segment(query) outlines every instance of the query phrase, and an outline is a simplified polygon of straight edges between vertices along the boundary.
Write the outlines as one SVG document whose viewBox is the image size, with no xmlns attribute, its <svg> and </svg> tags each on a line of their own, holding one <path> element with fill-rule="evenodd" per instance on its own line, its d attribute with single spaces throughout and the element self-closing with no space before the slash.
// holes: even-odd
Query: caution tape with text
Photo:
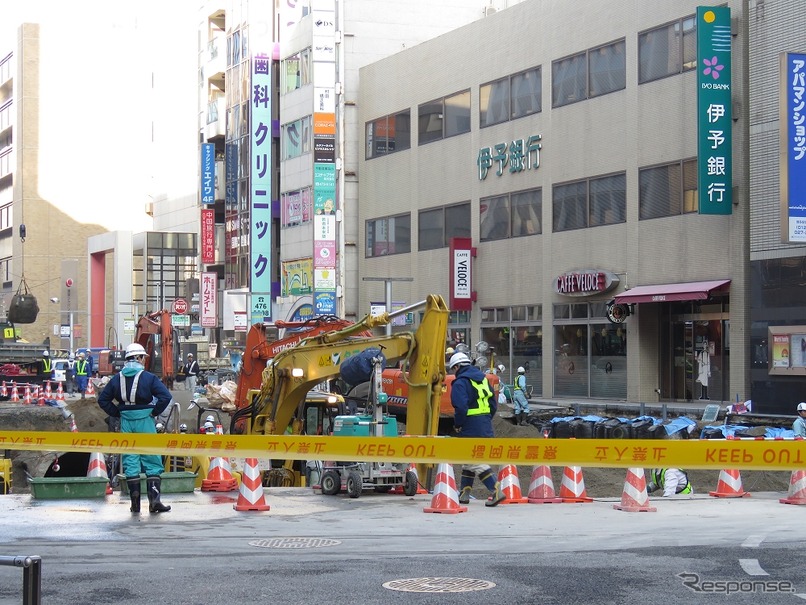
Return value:
<svg viewBox="0 0 806 605">
<path fill-rule="evenodd" d="M 806 441 L 678 440 L 610 440 L 514 439 L 492 438 L 484 439 L 406 436 L 381 438 L 284 435 L 280 436 L 248 435 L 195 435 L 0 431 L 0 449 L 41 451 L 202 456 L 228 456 L 304 460 L 378 461 L 433 464 L 443 462 L 530 465 L 558 465 L 600 467 L 677 467 L 694 469 L 796 470 L 806 467 Z"/>
</svg>

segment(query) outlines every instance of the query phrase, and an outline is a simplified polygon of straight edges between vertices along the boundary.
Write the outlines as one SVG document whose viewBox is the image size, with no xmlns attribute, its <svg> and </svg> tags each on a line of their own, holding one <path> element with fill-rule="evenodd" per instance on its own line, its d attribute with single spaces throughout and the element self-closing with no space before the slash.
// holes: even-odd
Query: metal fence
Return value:
<svg viewBox="0 0 806 605">
<path fill-rule="evenodd" d="M 0 566 L 23 567 L 23 605 L 41 605 L 41 558 L 38 556 L 4 556 L 0 555 Z"/>
</svg>

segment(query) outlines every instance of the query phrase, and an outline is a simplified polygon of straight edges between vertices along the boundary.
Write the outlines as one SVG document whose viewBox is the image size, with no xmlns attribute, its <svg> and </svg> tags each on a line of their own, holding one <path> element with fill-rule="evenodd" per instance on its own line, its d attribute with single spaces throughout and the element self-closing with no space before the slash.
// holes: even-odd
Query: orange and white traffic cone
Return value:
<svg viewBox="0 0 806 605">
<path fill-rule="evenodd" d="M 780 503 L 798 505 L 802 505 L 806 504 L 806 470 L 797 470 L 792 472 L 790 479 L 789 491 L 787 497 L 779 500 Z"/>
<path fill-rule="evenodd" d="M 24 402 L 22 403 L 30 405 L 32 402 L 32 394 L 31 390 L 30 385 L 31 384 L 27 383 L 25 389 Z"/>
<path fill-rule="evenodd" d="M 70 416 L 71 425 L 70 423 L 70 428 L 71 432 L 79 432 L 76 424 L 74 415 Z"/>
<path fill-rule="evenodd" d="M 64 391 L 63 390 L 62 384 L 63 383 L 59 382 L 56 394 L 56 400 L 59 401 L 65 401 Z"/>
<path fill-rule="evenodd" d="M 211 461 L 207 476 L 202 482 L 201 491 L 207 491 L 226 492 L 233 491 L 238 489 L 238 483 L 232 474 L 230 464 L 227 459 L 220 457 L 213 457 Z"/>
<path fill-rule="evenodd" d="M 108 479 L 108 473 L 104 455 L 100 453 L 90 453 L 90 459 L 88 468 L 87 477 L 92 477 Z M 108 483 L 106 489 L 106 494 L 112 494 L 113 492 L 112 488 Z"/>
<path fill-rule="evenodd" d="M 588 497 L 586 491 L 581 467 L 575 466 L 565 467 L 561 483 L 560 492 L 560 497 L 564 503 L 588 503 L 593 501 L 592 498 Z"/>
<path fill-rule="evenodd" d="M 85 393 L 86 396 L 92 396 L 96 395 L 94 386 L 93 381 L 90 377 L 87 382 L 87 387 Z"/>
<path fill-rule="evenodd" d="M 261 475 L 258 466 L 258 460 L 254 458 L 246 458 L 244 462 L 244 467 L 238 500 L 233 509 L 239 511 L 266 511 L 270 510 L 270 506 L 266 503 L 262 484 Z"/>
<path fill-rule="evenodd" d="M 534 466 L 527 496 L 528 502 L 533 504 L 556 503 L 562 503 L 562 499 L 556 496 L 555 490 L 551 474 L 551 470 L 549 466 L 543 465 Z"/>
<path fill-rule="evenodd" d="M 51 383 L 52 382 L 48 381 L 46 383 L 45 392 L 44 396 L 48 399 L 52 399 L 52 394 Z"/>
<path fill-rule="evenodd" d="M 720 473 L 716 490 L 709 492 L 709 495 L 714 497 L 733 498 L 745 497 L 751 494 L 743 490 L 742 480 L 739 470 L 722 470 Z"/>
<path fill-rule="evenodd" d="M 649 500 L 645 476 L 643 468 L 628 468 L 620 504 L 614 504 L 613 508 L 619 510 L 630 512 L 656 512 L 657 508 L 649 506 Z"/>
<path fill-rule="evenodd" d="M 517 504 L 528 503 L 528 498 L 523 497 L 517 472 L 517 468 L 513 465 L 506 465 L 499 471 L 498 480 L 501 485 L 501 492 L 505 495 L 505 499 L 500 502 L 500 504 Z"/>
<path fill-rule="evenodd" d="M 9 393 L 5 381 L 3 381 L 2 384 L 2 389 L 0 389 L 0 396 L 4 397 L 4 398 L 9 396 Z"/>
<path fill-rule="evenodd" d="M 18 388 L 16 382 L 13 382 L 12 385 L 11 398 L 11 402 L 19 402 L 20 400 Z"/>
<path fill-rule="evenodd" d="M 422 512 L 431 513 L 439 513 L 454 514 L 467 512 L 468 506 L 460 506 L 458 499 L 458 495 L 452 465 L 443 463 L 439 463 L 434 491 L 430 507 L 425 507 Z"/>
</svg>

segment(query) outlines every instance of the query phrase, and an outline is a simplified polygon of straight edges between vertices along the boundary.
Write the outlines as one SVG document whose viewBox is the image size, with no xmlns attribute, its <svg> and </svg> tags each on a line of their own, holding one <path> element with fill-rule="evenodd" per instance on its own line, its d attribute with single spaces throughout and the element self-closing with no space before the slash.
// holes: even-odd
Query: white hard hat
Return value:
<svg viewBox="0 0 806 605">
<path fill-rule="evenodd" d="M 497 369 L 498 372 L 501 373 L 505 372 L 506 367 L 502 364 L 498 364 Z"/>
<path fill-rule="evenodd" d="M 204 423 L 203 428 L 205 430 L 215 430 L 215 426 L 213 422 L 209 422 L 209 421 Z"/>
<path fill-rule="evenodd" d="M 517 370 L 517 373 L 521 374 L 525 373 L 525 369 L 523 366 L 519 366 Z"/>
<path fill-rule="evenodd" d="M 159 422 L 155 424 L 155 427 L 157 432 L 159 433 L 164 432 L 165 427 L 163 423 Z"/>
<path fill-rule="evenodd" d="M 467 355 L 461 352 L 453 354 L 448 364 L 449 370 L 457 366 L 470 365 L 471 361 Z"/>
<path fill-rule="evenodd" d="M 215 423 L 215 418 L 213 415 L 209 415 L 205 418 L 205 422 Z"/>
<path fill-rule="evenodd" d="M 797 409 L 798 412 L 802 411 L 806 411 L 806 402 L 802 402 L 798 404 Z"/>
<path fill-rule="evenodd" d="M 49 352 L 48 350 L 44 350 L 43 352 L 43 356 L 47 357 L 49 356 Z"/>
<path fill-rule="evenodd" d="M 181 423 L 179 426 L 179 431 L 182 432 L 187 432 L 188 428 L 187 424 L 185 423 Z"/>
<path fill-rule="evenodd" d="M 132 343 L 126 348 L 125 353 L 125 359 L 133 358 L 139 356 L 148 356 L 143 346 L 138 343 Z"/>
</svg>

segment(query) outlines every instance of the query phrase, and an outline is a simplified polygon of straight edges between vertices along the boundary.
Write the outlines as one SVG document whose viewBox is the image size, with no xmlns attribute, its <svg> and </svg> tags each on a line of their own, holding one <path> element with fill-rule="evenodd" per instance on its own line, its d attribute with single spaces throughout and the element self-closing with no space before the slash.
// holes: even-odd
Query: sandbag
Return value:
<svg viewBox="0 0 806 605">
<path fill-rule="evenodd" d="M 8 313 L 8 318 L 12 323 L 29 324 L 35 322 L 39 311 L 39 307 L 34 295 L 29 293 L 18 293 L 12 297 Z"/>
</svg>

